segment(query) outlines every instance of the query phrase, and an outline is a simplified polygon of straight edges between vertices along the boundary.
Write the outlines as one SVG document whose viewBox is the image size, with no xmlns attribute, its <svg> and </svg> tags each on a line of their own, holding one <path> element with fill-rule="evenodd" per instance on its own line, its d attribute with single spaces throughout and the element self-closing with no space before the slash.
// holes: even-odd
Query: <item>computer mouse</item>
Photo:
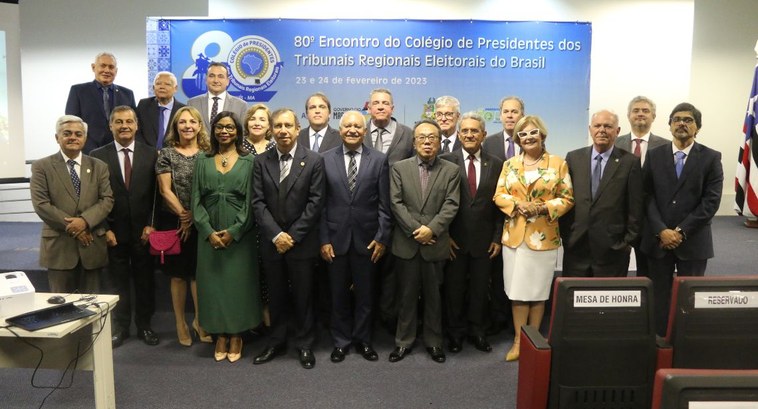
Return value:
<svg viewBox="0 0 758 409">
<path fill-rule="evenodd" d="M 48 298 L 47 302 L 51 304 L 62 304 L 66 302 L 65 298 L 63 296 L 59 295 L 55 295 Z"/>
</svg>

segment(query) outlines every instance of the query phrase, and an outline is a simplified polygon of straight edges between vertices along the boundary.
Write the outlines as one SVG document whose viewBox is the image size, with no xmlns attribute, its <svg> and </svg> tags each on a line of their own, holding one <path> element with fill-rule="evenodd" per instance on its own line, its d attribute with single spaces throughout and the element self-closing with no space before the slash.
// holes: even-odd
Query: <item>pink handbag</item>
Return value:
<svg viewBox="0 0 758 409">
<path fill-rule="evenodd" d="M 177 229 L 161 231 L 155 230 L 149 234 L 148 240 L 150 245 L 149 252 L 153 255 L 160 255 L 160 263 L 164 265 L 164 255 L 177 255 L 181 253 L 181 238 Z"/>
</svg>

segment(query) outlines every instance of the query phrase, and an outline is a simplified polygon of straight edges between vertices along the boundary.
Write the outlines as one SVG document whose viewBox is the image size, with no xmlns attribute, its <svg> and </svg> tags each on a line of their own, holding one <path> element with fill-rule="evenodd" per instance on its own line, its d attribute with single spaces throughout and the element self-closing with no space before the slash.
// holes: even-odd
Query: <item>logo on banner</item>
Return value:
<svg viewBox="0 0 758 409">
<path fill-rule="evenodd" d="M 275 95 L 276 91 L 267 91 L 276 81 L 280 74 L 282 66 L 282 62 L 278 49 L 267 39 L 259 36 L 251 35 L 240 38 L 232 45 L 228 60 L 228 65 L 231 71 L 230 80 L 233 85 L 240 90 L 247 101 L 268 101 Z"/>
</svg>

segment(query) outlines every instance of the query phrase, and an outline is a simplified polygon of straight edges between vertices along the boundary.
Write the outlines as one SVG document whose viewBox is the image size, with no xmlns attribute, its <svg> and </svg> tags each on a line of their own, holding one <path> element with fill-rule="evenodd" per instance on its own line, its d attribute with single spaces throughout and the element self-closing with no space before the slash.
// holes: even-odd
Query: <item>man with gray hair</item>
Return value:
<svg viewBox="0 0 758 409">
<path fill-rule="evenodd" d="M 172 120 L 176 112 L 186 105 L 174 99 L 174 96 L 177 91 L 177 79 L 173 73 L 166 71 L 162 71 L 157 73 L 153 81 L 153 97 L 141 99 L 138 104 L 136 111 L 138 118 L 138 127 L 136 136 L 136 140 L 146 144 L 158 150 L 162 149 L 164 140 Z"/>
<path fill-rule="evenodd" d="M 97 147 L 103 146 L 113 141 L 109 126 L 109 118 L 111 111 L 115 106 L 127 105 L 135 109 L 135 101 L 133 93 L 130 89 L 113 84 L 118 70 L 116 57 L 112 53 L 102 52 L 96 56 L 95 61 L 90 65 L 95 77 L 94 81 L 73 85 L 70 90 L 65 109 L 66 115 L 74 115 L 79 117 L 88 124 L 89 129 L 85 145 L 82 151 L 85 155 Z"/>
<path fill-rule="evenodd" d="M 457 138 L 456 131 L 460 114 L 460 103 L 458 99 L 454 97 L 445 95 L 437 98 L 435 102 L 435 110 L 434 115 L 437 123 L 441 129 L 441 148 L 440 153 L 443 154 L 460 149 L 461 143 Z"/>
<path fill-rule="evenodd" d="M 55 138 L 61 150 L 52 155 L 35 161 L 32 165 L 32 174 L 30 184 L 31 199 L 35 212 L 43 220 L 40 248 L 40 265 L 48 269 L 48 279 L 51 291 L 58 293 L 99 293 L 99 273 L 108 262 L 105 235 L 105 219 L 113 207 L 114 201 L 109 181 L 109 173 L 107 165 L 101 161 L 82 154 L 87 138 L 87 125 L 81 118 L 71 115 L 64 115 L 57 120 Z"/>
</svg>

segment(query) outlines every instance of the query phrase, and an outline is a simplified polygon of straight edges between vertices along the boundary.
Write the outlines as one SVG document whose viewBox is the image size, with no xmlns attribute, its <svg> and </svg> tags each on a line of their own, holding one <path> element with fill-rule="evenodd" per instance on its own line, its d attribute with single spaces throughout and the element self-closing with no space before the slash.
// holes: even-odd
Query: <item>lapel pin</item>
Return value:
<svg viewBox="0 0 758 409">
<path fill-rule="evenodd" d="M 300 162 L 300 166 L 303 167 L 305 166 L 305 162 Z"/>
<path fill-rule="evenodd" d="M 618 163 L 619 161 L 618 157 L 617 159 L 616 157 L 615 162 Z"/>
<path fill-rule="evenodd" d="M 90 169 L 86 169 L 86 173 L 90 174 L 88 173 L 90 173 Z"/>
</svg>

